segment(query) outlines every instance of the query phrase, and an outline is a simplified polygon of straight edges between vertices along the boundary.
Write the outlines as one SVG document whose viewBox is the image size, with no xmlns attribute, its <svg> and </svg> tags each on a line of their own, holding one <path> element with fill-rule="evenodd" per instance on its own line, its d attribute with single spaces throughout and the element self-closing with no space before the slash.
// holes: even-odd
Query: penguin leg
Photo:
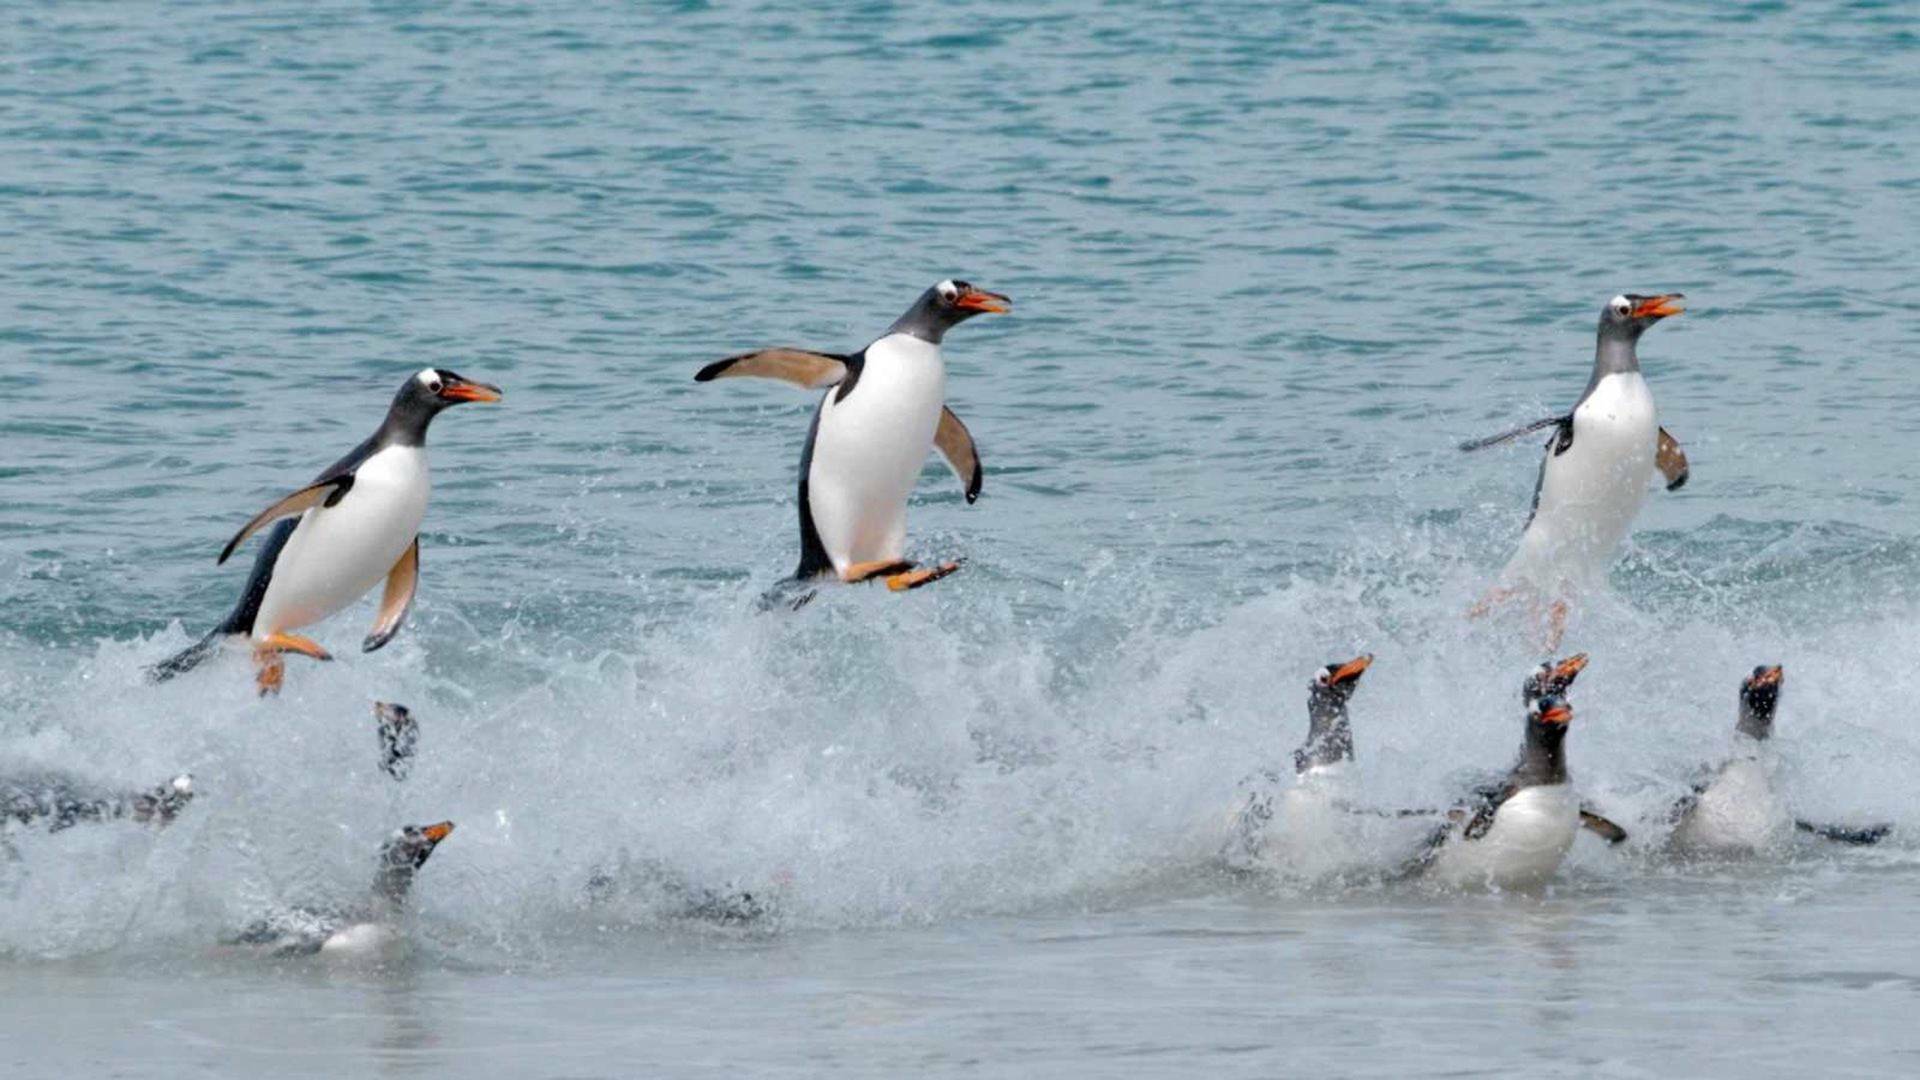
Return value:
<svg viewBox="0 0 1920 1080">
<path fill-rule="evenodd" d="M 293 652 L 322 661 L 329 661 L 333 658 L 325 649 L 309 638 L 275 631 L 254 646 L 254 657 L 258 669 L 256 680 L 262 696 L 278 693 L 284 679 L 284 653 Z"/>
<path fill-rule="evenodd" d="M 938 580 L 957 571 L 963 565 L 958 561 L 952 561 L 936 567 L 915 569 L 887 576 L 885 580 L 889 590 L 897 592 L 911 590 Z"/>
<path fill-rule="evenodd" d="M 885 560 L 850 564 L 840 576 L 845 583 L 857 583 L 881 576 L 898 574 L 911 570 L 914 564 L 905 560 Z"/>
</svg>

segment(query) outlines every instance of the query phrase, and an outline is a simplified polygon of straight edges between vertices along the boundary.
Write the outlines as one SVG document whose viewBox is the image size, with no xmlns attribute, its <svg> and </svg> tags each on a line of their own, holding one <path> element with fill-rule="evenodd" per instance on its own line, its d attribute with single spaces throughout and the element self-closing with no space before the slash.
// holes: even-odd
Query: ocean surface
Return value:
<svg viewBox="0 0 1920 1080">
<path fill-rule="evenodd" d="M 1920 1069 L 1920 579 L 1913 476 L 1920 417 L 1920 11 L 1904 4 L 1346 4 L 774 5 L 228 0 L 8 5 L 0 23 L 0 770 L 53 769 L 132 789 L 190 770 L 199 796 L 171 827 L 8 828 L 0 855 L 0 1075 L 93 1076 L 1910 1076 Z M 1392 883 L 1384 874 L 1228 873 L 1216 856 L 1243 777 L 1289 760 L 1319 664 L 1376 653 L 1353 707 L 1362 792 L 1383 805 L 1443 801 L 1464 770 L 1504 767 L 1520 737 L 1517 682 L 1540 657 L 1520 626 L 1463 618 L 1516 541 L 1537 467 L 1534 442 L 1463 456 L 1455 444 L 1567 407 L 1585 385 L 1600 306 L 1618 292 L 1686 292 L 1689 312 L 1649 331 L 1640 349 L 1662 418 L 1692 455 L 1692 483 L 1652 497 L 1607 590 L 1577 612 L 1565 645 L 1592 653 L 1568 746 L 1577 785 L 1634 834 L 1619 850 L 1585 837 L 1543 895 L 1454 895 Z M 793 479 L 814 396 L 776 383 L 691 381 L 702 363 L 763 344 L 854 350 L 945 276 L 1011 294 L 1015 307 L 947 337 L 949 402 L 978 438 L 987 480 L 975 506 L 934 459 L 911 508 L 911 554 L 967 566 L 925 591 L 831 588 L 797 614 L 759 608 L 797 558 Z M 370 433 L 402 380 L 430 364 L 503 385 L 507 400 L 439 418 L 418 606 L 391 647 L 359 654 L 373 600 L 311 631 L 340 661 L 291 659 L 284 694 L 259 700 L 240 654 L 156 688 L 141 669 L 195 639 L 233 603 L 250 558 L 213 563 L 235 528 Z M 1895 826 L 1876 848 L 1817 843 L 1734 864 L 1678 863 L 1663 851 L 1666 808 L 1729 745 L 1738 679 L 1757 663 L 1785 664 L 1780 782 L 1803 816 Z M 459 827 L 419 874 L 402 952 L 361 966 L 235 955 L 217 942 L 272 905 L 364 891 L 380 840 L 398 824 L 450 819 Z M 423 730 L 409 781 L 380 773 L 370 702 L 411 705 Z M 762 918 L 718 925 L 688 901 L 744 891 Z"/>
</svg>

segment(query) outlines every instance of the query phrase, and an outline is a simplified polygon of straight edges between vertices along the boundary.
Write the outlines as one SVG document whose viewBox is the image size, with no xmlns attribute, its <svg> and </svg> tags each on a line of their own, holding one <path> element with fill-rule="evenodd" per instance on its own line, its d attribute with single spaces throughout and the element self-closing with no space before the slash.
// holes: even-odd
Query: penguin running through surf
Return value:
<svg viewBox="0 0 1920 1080">
<path fill-rule="evenodd" d="M 1820 824 L 1794 818 L 1775 782 L 1778 762 L 1771 749 L 1771 733 L 1784 678 L 1783 667 L 1762 665 L 1742 680 L 1733 752 L 1724 763 L 1696 777 L 1691 792 L 1676 803 L 1669 814 L 1675 825 L 1669 844 L 1674 851 L 1688 855 L 1743 856 L 1784 848 L 1796 830 L 1841 843 L 1864 845 L 1876 843 L 1891 831 L 1890 824 L 1856 827 Z"/>
<path fill-rule="evenodd" d="M 1465 443 L 1460 449 L 1472 452 L 1551 427 L 1533 497 L 1532 510 L 1518 548 L 1493 589 L 1471 610 L 1477 616 L 1517 595 L 1530 600 L 1536 619 L 1545 619 L 1545 647 L 1556 648 L 1564 631 L 1572 598 L 1602 582 L 1644 502 L 1656 470 L 1670 492 L 1686 484 L 1689 464 L 1677 441 L 1659 424 L 1652 394 L 1642 374 L 1636 347 L 1641 334 L 1660 320 L 1683 313 L 1681 293 L 1647 296 L 1628 294 L 1613 297 L 1600 313 L 1594 367 L 1585 391 L 1570 412 L 1537 420 L 1502 434 Z"/>
<path fill-rule="evenodd" d="M 190 670 L 212 656 L 226 637 L 245 635 L 252 640 L 261 694 L 277 691 L 285 674 L 282 653 L 295 652 L 321 660 L 332 659 L 326 648 L 291 631 L 325 619 L 350 605 L 384 579 L 385 588 L 374 625 L 361 645 L 369 653 L 390 642 L 412 607 L 419 576 L 419 533 L 431 489 L 425 445 L 426 428 L 443 409 L 465 402 L 497 402 L 503 397 L 498 387 L 473 381 L 445 369 L 427 368 L 407 380 L 396 395 L 379 429 L 308 484 L 255 515 L 229 541 L 217 559 L 222 565 L 251 534 L 272 524 L 233 612 L 198 643 L 149 669 L 149 678 L 158 683 Z"/>
<path fill-rule="evenodd" d="M 399 925 L 417 872 L 454 828 L 452 821 L 423 826 L 406 826 L 396 830 L 380 849 L 375 876 L 367 898 L 348 906 L 293 906 L 275 910 L 221 943 L 272 957 L 287 957 L 318 954 L 345 959 L 377 957 L 399 945 L 403 939 Z"/>
<path fill-rule="evenodd" d="M 979 455 L 968 429 L 945 403 L 945 367 L 941 346 L 947 331 L 978 314 L 1008 312 L 1010 299 L 960 281 L 944 280 L 927 289 L 882 336 L 853 354 L 830 354 L 791 348 L 770 348 L 707 364 L 694 376 L 697 382 L 748 376 L 780 379 L 808 389 L 825 390 L 805 442 L 799 471 L 798 502 L 801 555 L 794 579 L 804 581 L 832 574 L 847 583 L 879 579 L 895 592 L 925 585 L 959 569 L 958 561 L 920 569 L 904 558 L 907 502 L 930 448 L 937 447 L 960 479 L 968 504 L 979 497 L 983 476 Z"/>
<path fill-rule="evenodd" d="M 1221 859 L 1230 869 L 1250 870 L 1263 866 L 1298 868 L 1303 855 L 1312 854 L 1321 865 L 1335 862 L 1332 840 L 1338 814 L 1352 812 L 1343 799 L 1353 759 L 1353 744 L 1348 705 L 1373 657 L 1369 654 L 1320 667 L 1308 684 L 1308 733 L 1293 755 L 1294 775 L 1292 784 L 1283 788 L 1282 774 L 1272 769 L 1263 770 L 1241 782 L 1248 798 L 1231 820 Z"/>
<path fill-rule="evenodd" d="M 60 771 L 34 770 L 0 775 L 0 826 L 12 824 L 36 826 L 44 824 L 48 832 L 57 832 L 81 823 L 98 823 L 120 820 L 165 826 L 184 810 L 194 797 L 193 776 L 183 773 L 162 784 L 142 790 L 102 787 Z"/>
<path fill-rule="evenodd" d="M 1500 780 L 1475 786 L 1466 799 L 1446 814 L 1448 824 L 1435 831 L 1417 865 L 1427 879 L 1454 888 L 1530 889 L 1545 885 L 1557 872 L 1581 827 L 1587 827 L 1616 845 L 1628 837 L 1620 826 L 1581 805 L 1566 767 L 1564 741 L 1573 716 L 1572 705 L 1559 693 L 1530 694 L 1544 673 L 1537 671 L 1527 681 L 1528 705 L 1522 746 L 1517 763 Z M 1561 665 L 1548 664 L 1544 674 L 1552 676 Z"/>
</svg>

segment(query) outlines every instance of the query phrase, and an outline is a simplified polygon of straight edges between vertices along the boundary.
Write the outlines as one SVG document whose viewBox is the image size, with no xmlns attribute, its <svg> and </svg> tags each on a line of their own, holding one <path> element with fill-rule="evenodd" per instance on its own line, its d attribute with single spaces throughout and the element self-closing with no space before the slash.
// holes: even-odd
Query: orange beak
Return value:
<svg viewBox="0 0 1920 1080">
<path fill-rule="evenodd" d="M 1566 680 L 1578 675 L 1587 665 L 1589 661 L 1589 655 L 1581 652 L 1561 661 L 1554 667 L 1553 672 L 1554 677 L 1559 680 Z"/>
<path fill-rule="evenodd" d="M 482 402 L 489 403 L 501 401 L 504 395 L 498 387 L 482 383 L 464 381 L 447 383 L 438 395 L 445 400 L 461 402 Z"/>
<path fill-rule="evenodd" d="M 1783 666 L 1773 665 L 1751 678 L 1751 684 L 1755 686 L 1777 686 L 1783 681 Z"/>
<path fill-rule="evenodd" d="M 1684 295 L 1676 293 L 1644 298 L 1634 307 L 1631 313 L 1633 318 L 1662 318 L 1682 314 L 1685 308 L 1679 303 Z"/>
<path fill-rule="evenodd" d="M 1572 721 L 1573 711 L 1570 705 L 1561 704 L 1552 707 L 1542 712 L 1539 717 L 1542 723 L 1558 725 L 1564 725 Z"/>
<path fill-rule="evenodd" d="M 450 821 L 444 821 L 439 823 L 427 826 L 421 830 L 423 835 L 436 844 L 446 838 L 454 829 L 454 823 Z"/>
<path fill-rule="evenodd" d="M 1005 313 L 1010 310 L 1011 300 L 1008 296 L 977 289 L 969 289 L 954 300 L 955 307 L 989 313 Z"/>
<path fill-rule="evenodd" d="M 1373 659 L 1372 654 L 1365 654 L 1341 666 L 1330 675 L 1329 682 L 1333 684 L 1340 684 L 1358 678 L 1370 665 Z"/>
</svg>

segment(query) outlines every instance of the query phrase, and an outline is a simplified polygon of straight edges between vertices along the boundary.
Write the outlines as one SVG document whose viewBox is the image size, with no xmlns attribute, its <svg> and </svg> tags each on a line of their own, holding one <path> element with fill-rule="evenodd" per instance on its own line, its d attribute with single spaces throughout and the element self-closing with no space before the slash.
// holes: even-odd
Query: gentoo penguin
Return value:
<svg viewBox="0 0 1920 1080">
<path fill-rule="evenodd" d="M 1229 835 L 1221 856 L 1229 866 L 1246 870 L 1261 859 L 1273 823 L 1278 816 L 1298 831 L 1317 832 L 1306 819 L 1329 809 L 1346 809 L 1338 803 L 1342 777 L 1351 765 L 1354 749 L 1347 705 L 1374 657 L 1363 655 L 1352 660 L 1328 664 L 1316 671 L 1308 686 L 1309 729 L 1304 743 L 1293 753 L 1294 783 L 1282 789 L 1282 777 L 1276 770 L 1263 770 L 1242 782 L 1248 797 L 1230 824 Z"/>
<path fill-rule="evenodd" d="M 192 776 L 184 773 L 154 788 L 134 791 L 102 787 L 61 772 L 35 771 L 0 775 L 0 823 L 44 824 L 51 833 L 82 823 L 128 819 L 140 823 L 169 824 L 191 801 L 194 794 Z"/>
<path fill-rule="evenodd" d="M 1528 708 L 1524 739 L 1519 759 L 1501 781 L 1477 787 L 1465 802 L 1447 813 L 1449 824 L 1435 833 L 1423 861 L 1427 878 L 1449 886 L 1512 889 L 1538 888 L 1554 876 L 1579 830 L 1590 816 L 1609 827 L 1623 841 L 1626 833 L 1617 826 L 1583 809 L 1571 786 L 1564 755 L 1564 739 L 1574 711 L 1564 697 L 1550 694 L 1535 699 Z"/>
<path fill-rule="evenodd" d="M 1678 852 L 1700 855 L 1745 855 L 1784 848 L 1796 829 L 1839 842 L 1871 845 L 1891 831 L 1887 824 L 1858 828 L 1818 824 L 1794 818 L 1774 781 L 1778 763 L 1771 751 L 1770 738 L 1784 676 L 1781 666 L 1762 666 L 1756 668 L 1741 683 L 1739 712 L 1731 757 L 1717 768 L 1702 773 L 1694 782 L 1692 792 L 1675 805 L 1670 816 L 1676 824 L 1669 843 Z"/>
<path fill-rule="evenodd" d="M 373 708 L 377 724 L 377 733 L 381 750 L 381 769 L 395 781 L 404 781 L 410 773 L 412 759 L 417 745 L 419 734 L 418 722 L 407 707 L 395 703 L 375 702 Z"/>
<path fill-rule="evenodd" d="M 313 481 L 254 516 L 228 542 L 217 560 L 223 564 L 252 533 L 277 521 L 263 544 L 235 609 L 200 642 L 149 670 L 153 681 L 163 681 L 199 665 L 230 635 L 248 635 L 252 639 L 262 694 L 277 691 L 284 673 L 281 653 L 295 652 L 324 661 L 332 657 L 322 646 L 291 631 L 324 619 L 352 604 L 384 578 L 385 588 L 375 624 L 361 645 L 366 652 L 381 648 L 397 633 L 413 602 L 419 571 L 418 533 L 431 489 L 424 440 L 429 423 L 444 408 L 465 402 L 496 402 L 503 396 L 496 386 L 471 381 L 445 369 L 427 368 L 400 387 L 380 428 Z"/>
<path fill-rule="evenodd" d="M 1662 319 L 1682 313 L 1681 293 L 1647 296 L 1629 294 L 1613 297 L 1601 312 L 1594 365 L 1587 388 L 1570 412 L 1538 420 L 1503 434 L 1463 444 L 1462 450 L 1477 451 L 1550 426 L 1530 516 L 1518 549 L 1493 590 L 1473 609 L 1476 615 L 1518 593 L 1526 596 L 1547 620 L 1547 648 L 1557 647 L 1573 596 L 1601 582 L 1640 509 L 1657 469 L 1670 491 L 1681 487 L 1688 478 L 1688 462 L 1678 443 L 1658 423 L 1653 397 L 1641 371 L 1636 349 L 1641 333 Z"/>
<path fill-rule="evenodd" d="M 959 569 L 957 561 L 919 570 L 904 558 L 907 501 L 931 447 L 937 447 L 962 481 L 967 502 L 977 499 L 983 482 L 980 460 L 970 432 L 945 403 L 945 367 L 940 346 L 947 330 L 980 313 L 1004 313 L 1010 309 L 1009 298 L 949 279 L 931 287 L 880 337 L 855 354 L 831 354 L 775 347 L 707 364 L 694 376 L 697 382 L 745 375 L 781 379 L 806 388 L 826 390 L 816 411 L 801 458 L 798 498 L 801 555 L 795 578 L 804 581 L 831 573 L 850 583 L 880 577 L 895 591 L 921 586 Z"/>
<path fill-rule="evenodd" d="M 398 924 L 417 871 L 454 828 L 452 821 L 430 825 L 401 827 L 383 844 L 369 897 L 350 907 L 289 907 L 271 913 L 222 943 L 274 956 L 323 955 L 349 958 L 378 954 L 401 941 Z"/>
</svg>

